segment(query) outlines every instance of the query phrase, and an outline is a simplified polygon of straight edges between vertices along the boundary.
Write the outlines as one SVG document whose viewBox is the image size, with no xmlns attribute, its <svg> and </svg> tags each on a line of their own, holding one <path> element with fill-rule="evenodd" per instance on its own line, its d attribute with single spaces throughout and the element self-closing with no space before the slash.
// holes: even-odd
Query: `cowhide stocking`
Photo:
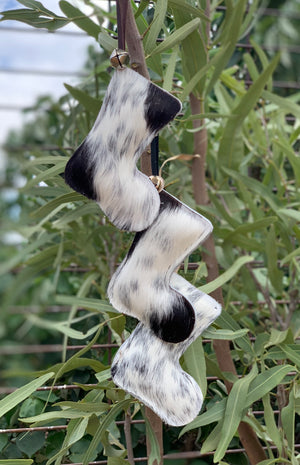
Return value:
<svg viewBox="0 0 300 465">
<path fill-rule="evenodd" d="M 175 273 L 171 276 L 170 284 L 177 292 L 190 302 L 195 310 L 195 323 L 192 333 L 185 341 L 177 344 L 165 342 L 158 338 L 152 330 L 140 323 L 120 348 L 114 358 L 111 371 L 115 384 L 128 392 L 148 406 L 166 423 L 172 426 L 182 426 L 193 420 L 201 409 L 203 397 L 199 386 L 191 376 L 182 370 L 179 360 L 190 344 L 217 318 L 221 311 L 220 305 L 211 297 L 201 292 L 180 276 Z"/>
<path fill-rule="evenodd" d="M 159 195 L 149 178 L 136 169 L 136 163 L 143 152 L 158 132 L 175 117 L 182 107 L 180 101 L 169 93 L 152 83 L 129 68 L 124 67 L 115 71 L 109 85 L 99 114 L 91 131 L 67 163 L 65 171 L 65 179 L 70 187 L 98 203 L 111 222 L 119 229 L 134 231 L 140 231 L 152 224 L 158 213 L 160 204 Z"/>
<path fill-rule="evenodd" d="M 195 312 L 192 304 L 189 300 L 170 284 L 172 274 L 185 258 L 203 242 L 212 231 L 212 226 L 209 220 L 183 204 L 177 199 L 163 190 L 160 194 L 161 205 L 159 213 L 155 221 L 145 230 L 136 234 L 134 241 L 126 257 L 113 276 L 108 286 L 108 296 L 111 303 L 120 312 L 136 317 L 147 327 L 151 328 L 156 335 L 164 341 L 178 343 L 189 337 L 193 329 L 195 321 Z"/>
</svg>

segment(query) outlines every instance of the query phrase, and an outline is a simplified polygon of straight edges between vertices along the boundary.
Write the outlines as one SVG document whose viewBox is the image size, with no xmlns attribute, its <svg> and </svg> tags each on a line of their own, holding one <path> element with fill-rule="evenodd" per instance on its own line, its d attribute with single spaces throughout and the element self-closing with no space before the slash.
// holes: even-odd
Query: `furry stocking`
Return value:
<svg viewBox="0 0 300 465">
<path fill-rule="evenodd" d="M 193 306 L 189 299 L 170 284 L 170 280 L 173 272 L 182 262 L 184 258 L 202 243 L 212 231 L 212 225 L 208 220 L 185 205 L 164 190 L 160 194 L 161 202 L 159 214 L 154 222 L 148 229 L 136 234 L 134 241 L 126 257 L 113 276 L 108 287 L 108 296 L 111 303 L 120 312 L 136 317 L 147 327 L 151 328 L 156 335 L 164 341 L 177 343 L 186 339 L 192 332 L 195 321 L 195 314 Z"/>
<path fill-rule="evenodd" d="M 158 213 L 160 202 L 158 193 L 149 178 L 136 169 L 136 164 L 140 156 L 154 137 L 166 124 L 170 122 L 181 109 L 180 101 L 167 92 L 152 83 L 129 68 L 124 67 L 115 71 L 109 85 L 99 114 L 91 131 L 67 163 L 65 171 L 65 180 L 73 189 L 93 200 L 97 201 L 103 211 L 117 228 L 132 231 L 140 231 L 152 224 Z"/>
<path fill-rule="evenodd" d="M 211 297 L 201 292 L 180 276 L 175 273 L 171 276 L 170 285 L 190 302 L 195 310 L 195 324 L 191 335 L 183 342 L 176 344 L 171 344 L 163 341 L 155 335 L 153 331 L 140 323 L 120 348 L 115 356 L 111 369 L 112 376 L 115 384 L 130 393 L 148 406 L 166 423 L 173 426 L 182 426 L 193 420 L 201 409 L 203 398 L 200 388 L 196 381 L 180 367 L 179 360 L 181 356 L 192 342 L 217 318 L 221 311 L 220 305 Z"/>
</svg>

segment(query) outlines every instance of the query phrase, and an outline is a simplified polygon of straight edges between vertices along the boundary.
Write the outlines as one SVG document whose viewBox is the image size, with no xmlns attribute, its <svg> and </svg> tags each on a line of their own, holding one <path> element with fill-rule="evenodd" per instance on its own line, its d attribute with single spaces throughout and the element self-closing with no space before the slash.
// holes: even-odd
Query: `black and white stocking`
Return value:
<svg viewBox="0 0 300 465">
<path fill-rule="evenodd" d="M 165 342 L 158 338 L 152 330 L 140 323 L 120 348 L 114 358 L 111 371 L 115 384 L 128 392 L 148 406 L 166 423 L 173 426 L 182 426 L 193 420 L 201 409 L 203 397 L 200 387 L 193 378 L 182 369 L 179 363 L 179 359 L 189 346 L 219 315 L 221 311 L 220 305 L 211 297 L 201 292 L 180 276 L 175 273 L 171 276 L 170 286 L 190 302 L 195 310 L 195 324 L 192 332 L 188 338 L 183 342 L 176 344 Z"/>
<path fill-rule="evenodd" d="M 136 164 L 140 156 L 157 133 L 174 118 L 181 108 L 181 102 L 169 93 L 152 83 L 129 68 L 124 67 L 115 71 L 109 85 L 99 114 L 91 131 L 67 163 L 65 171 L 65 180 L 72 188 L 91 199 L 96 201 L 112 223 L 119 229 L 134 231 L 140 231 L 152 224 L 158 213 L 160 204 L 159 195 L 149 178 L 136 169 Z"/>
<path fill-rule="evenodd" d="M 136 234 L 134 241 L 126 257 L 113 276 L 108 286 L 108 296 L 112 305 L 121 312 L 137 318 L 146 326 L 152 329 L 155 334 L 164 341 L 178 343 L 189 337 L 194 327 L 195 319 L 195 313 L 192 303 L 169 282 L 174 271 L 192 251 L 196 249 L 208 236 L 212 230 L 212 226 L 209 220 L 180 202 L 180 201 L 163 190 L 160 194 L 161 203 L 159 213 L 154 222 L 145 230 Z"/>
</svg>

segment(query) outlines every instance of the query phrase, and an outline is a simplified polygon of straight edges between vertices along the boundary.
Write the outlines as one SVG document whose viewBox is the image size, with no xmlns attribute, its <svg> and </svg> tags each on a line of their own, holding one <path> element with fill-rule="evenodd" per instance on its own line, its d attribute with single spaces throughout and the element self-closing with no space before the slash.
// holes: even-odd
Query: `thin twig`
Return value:
<svg viewBox="0 0 300 465">
<path fill-rule="evenodd" d="M 124 432 L 126 441 L 127 455 L 128 460 L 131 465 L 134 465 L 134 457 L 132 441 L 131 428 L 131 419 L 130 408 L 129 408 L 125 415 Z"/>
</svg>

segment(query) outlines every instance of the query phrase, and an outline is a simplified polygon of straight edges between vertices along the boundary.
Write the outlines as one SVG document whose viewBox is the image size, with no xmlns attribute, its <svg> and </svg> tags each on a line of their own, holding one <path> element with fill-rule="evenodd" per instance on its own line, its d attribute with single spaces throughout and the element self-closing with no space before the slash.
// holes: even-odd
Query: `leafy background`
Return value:
<svg viewBox="0 0 300 465">
<path fill-rule="evenodd" d="M 160 136 L 161 163 L 173 155 L 192 154 L 197 133 L 207 134 L 206 181 L 210 204 L 199 205 L 195 200 L 192 184 L 192 162 L 185 155 L 167 163 L 162 171 L 169 191 L 213 221 L 216 256 L 220 269 L 220 279 L 206 284 L 207 270 L 202 249 L 189 256 L 189 262 L 198 265 L 193 271 L 186 264 L 181 274 L 208 293 L 222 285 L 225 309 L 214 326 L 203 335 L 205 343 L 199 338 L 185 354 L 181 364 L 197 379 L 206 396 L 203 412 L 185 429 L 164 427 L 164 453 L 199 451 L 212 454 L 188 462 L 200 465 L 213 463 L 248 464 L 250 459 L 243 453 L 230 454 L 225 451 L 241 447 L 237 428 L 242 420 L 250 425 L 266 449 L 265 465 L 273 463 L 298 463 L 300 393 L 299 306 L 299 184 L 300 180 L 299 141 L 300 94 L 294 90 L 278 87 L 278 81 L 297 81 L 299 63 L 288 47 L 296 44 L 299 36 L 296 12 L 300 13 L 299 1 L 269 2 L 228 1 L 210 4 L 211 34 L 208 35 L 203 13 L 206 3 L 199 0 L 197 9 L 188 1 L 158 0 L 152 4 L 145 0 L 133 6 L 152 80 L 178 96 L 183 102 L 183 113 Z M 109 377 L 111 357 L 136 324 L 135 320 L 119 315 L 106 301 L 106 288 L 111 275 L 126 253 L 132 240 L 132 234 L 120 232 L 109 223 L 96 205 L 68 188 L 62 177 L 66 161 L 91 128 L 101 105 L 111 74 L 108 57 L 116 42 L 111 35 L 116 33 L 115 8 L 109 14 L 90 1 L 96 15 L 88 17 L 66 0 L 60 1 L 61 17 L 57 16 L 34 0 L 19 0 L 25 11 L 2 12 L 2 20 L 14 19 L 54 31 L 72 21 L 102 45 L 89 49 L 86 66 L 89 76 L 76 88 L 66 84 L 66 95 L 58 101 L 43 96 L 30 111 L 35 118 L 18 133 L 12 133 L 5 144 L 9 158 L 0 201 L 2 219 L 0 281 L 2 308 L 0 316 L 1 350 L 14 345 L 15 355 L 0 359 L 2 389 L 18 386 L 19 390 L 0 400 L 0 427 L 4 429 L 32 425 L 58 427 L 54 430 L 0 434 L 0 458 L 15 463 L 57 464 L 107 459 L 110 465 L 129 463 L 129 447 L 137 458 L 146 456 L 146 433 L 152 444 L 150 464 L 159 454 L 157 441 L 149 424 L 145 430 L 143 406 L 114 386 Z M 211 340 L 232 340 L 230 347 L 238 376 L 220 370 Z M 24 356 L 24 346 L 61 344 L 61 351 L 55 353 L 38 350 Z M 11 198 L 6 195 L 7 187 L 14 187 L 21 173 L 27 183 Z M 189 99 L 191 93 L 201 98 L 201 115 L 193 115 Z M 9 245 L 5 239 L 14 230 L 22 236 L 21 244 Z M 282 17 L 263 15 L 260 6 L 282 10 Z M 36 390 L 45 385 L 73 385 L 74 389 Z M 135 419 L 130 435 L 120 420 Z M 173 459 L 174 465 L 186 464 L 188 459 Z M 204 122 L 199 130 L 193 126 L 194 119 Z M 83 348 L 70 351 L 72 344 Z M 227 382 L 234 383 L 229 394 Z M 111 351 L 101 345 L 111 344 Z"/>
</svg>

